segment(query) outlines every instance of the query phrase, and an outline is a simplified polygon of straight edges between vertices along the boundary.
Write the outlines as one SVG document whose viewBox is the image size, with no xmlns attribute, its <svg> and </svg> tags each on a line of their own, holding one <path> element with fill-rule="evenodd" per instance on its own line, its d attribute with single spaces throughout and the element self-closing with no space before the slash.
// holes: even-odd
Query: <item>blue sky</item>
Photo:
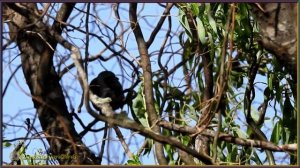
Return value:
<svg viewBox="0 0 300 168">
<path fill-rule="evenodd" d="M 7 128 L 5 131 L 5 139 L 12 139 L 26 136 L 26 132 L 24 122 L 26 118 L 34 119 L 35 111 L 30 95 L 30 92 L 25 80 L 22 69 L 19 69 L 10 83 L 6 92 L 3 98 L 3 122 L 11 124 L 21 126 L 16 128 L 12 126 Z M 72 105 L 77 111 L 81 96 L 81 90 L 78 81 L 73 78 L 76 73 L 76 69 L 74 67 L 70 72 L 64 75 L 62 79 L 62 83 L 65 88 L 71 90 L 67 92 L 72 99 Z M 20 56 L 17 56 L 13 61 L 8 63 L 9 59 L 15 56 L 9 56 L 4 50 L 3 55 L 3 88 L 4 88 L 13 70 L 21 63 Z M 88 133 L 83 139 L 87 146 L 94 146 L 90 148 L 96 153 L 99 153 L 99 143 L 95 145 L 95 139 L 98 141 L 102 139 L 102 132 L 96 134 Z M 143 15 L 152 23 L 156 24 L 164 8 L 156 8 L 145 8 Z M 98 75 L 100 71 L 104 70 L 102 66 L 101 68 L 98 61 L 94 61 L 93 63 L 89 63 L 89 81 Z M 116 58 L 103 63 L 106 69 L 112 71 L 117 74 L 120 79 L 121 72 L 120 68 L 116 62 Z M 100 48 L 104 47 L 95 38 L 90 39 L 89 55 L 94 55 L 98 53 Z M 26 152 L 31 155 L 37 152 L 39 148 L 43 148 L 42 142 L 38 139 L 36 140 L 32 140 Z M 127 45 L 129 49 L 132 48 L 131 53 L 137 56 L 138 52 L 136 48 L 136 43 L 133 34 L 124 34 L 129 36 Z M 124 151 L 119 144 L 115 135 L 113 130 L 111 130 L 113 139 L 110 146 L 111 151 Z M 80 47 L 84 45 L 80 39 L 85 37 L 84 33 L 72 32 L 68 34 L 79 39 L 71 41 L 77 46 Z M 113 20 L 111 11 L 99 5 L 102 10 L 101 13 L 101 18 L 105 21 Z M 89 123 L 92 119 L 83 107 L 81 114 L 78 114 L 85 124 Z M 13 149 L 12 147 L 3 149 L 3 162 L 10 162 L 9 155 Z M 54 61 L 58 60 L 67 54 L 61 46 L 58 46 Z M 153 30 L 141 21 L 141 26 L 147 40 L 149 36 L 149 32 Z M 141 144 L 144 140 L 144 138 L 136 134 L 130 142 Z M 160 41 L 156 39 L 149 50 L 156 49 L 160 46 Z M 128 88 L 130 85 L 130 81 L 121 78 L 122 83 L 124 88 Z M 128 20 L 128 13 L 120 13 L 121 19 Z M 153 164 L 153 160 L 142 160 L 143 164 Z M 78 122 L 74 123 L 79 133 L 82 129 Z M 35 126 L 40 132 L 41 130 L 40 123 L 36 120 Z M 72 23 L 74 25 L 78 25 L 80 21 L 78 16 Z M 137 151 L 136 145 L 132 143 L 131 148 L 133 153 Z M 125 138 L 131 138 L 126 135 L 126 131 L 130 136 L 130 131 L 122 130 Z M 104 125 L 100 121 L 95 127 L 100 128 Z M 119 158 L 116 158 L 116 160 L 122 161 L 123 154 L 121 152 Z M 154 62 L 153 67 L 153 71 L 157 70 L 158 66 Z M 174 20 L 173 23 L 174 28 L 180 26 Z M 122 4 L 121 8 L 128 8 L 128 4 Z M 64 64 L 68 65 L 72 62 L 69 60 Z M 177 12 L 173 10 L 172 13 L 177 16 Z M 78 4 L 75 6 L 79 7 L 83 4 Z M 67 101 L 68 105 L 70 109 L 70 103 Z M 84 50 L 82 50 L 82 55 L 84 55 Z M 151 153 L 149 158 L 153 158 Z M 161 33 L 157 36 L 163 36 Z M 105 158 L 102 163 L 105 164 Z M 126 106 L 123 110 L 127 110 Z M 142 7 L 139 4 L 139 9 Z M 11 47 L 16 44 L 12 44 Z M 6 43 L 4 39 L 4 44 Z"/>
<path fill-rule="evenodd" d="M 30 92 L 21 69 L 20 68 L 9 85 L 8 89 L 3 99 L 3 119 L 4 123 L 14 124 L 21 127 L 10 127 L 8 126 L 5 132 L 5 139 L 11 139 L 25 136 L 27 132 L 24 128 L 24 122 L 26 118 L 34 118 L 35 112 L 32 101 L 31 102 Z M 128 88 L 131 83 L 128 76 L 124 73 L 127 78 L 121 78 L 123 71 L 115 59 L 102 63 L 104 67 L 100 66 L 98 60 L 88 64 L 89 70 L 89 81 L 98 75 L 98 73 L 105 68 L 116 73 L 120 79 L 124 88 Z M 72 106 L 77 110 L 81 97 L 81 89 L 78 82 L 74 77 L 76 74 L 76 70 L 74 67 L 72 70 L 64 75 L 61 83 L 68 92 L 71 99 Z M 143 12 L 142 15 L 148 19 L 150 25 L 141 19 L 140 22 L 142 30 L 145 35 L 145 39 L 147 40 L 152 30 L 151 25 L 155 26 L 163 10 L 164 9 L 154 4 L 147 4 L 147 6 Z M 8 79 L 12 72 L 21 62 L 19 55 L 12 61 L 8 60 L 19 54 L 9 55 L 6 51 L 3 54 L 3 89 L 6 84 Z M 94 152 L 98 153 L 100 143 L 99 142 L 102 138 L 102 132 L 98 133 L 88 133 L 83 139 L 86 145 L 91 147 Z M 138 150 L 135 144 L 141 144 L 144 140 L 144 138 L 138 135 L 130 136 L 132 133 L 126 130 L 122 130 L 125 138 L 128 138 L 128 142 L 130 142 L 131 152 L 135 153 Z M 128 58 L 139 56 L 136 46 L 136 42 L 132 32 L 125 33 L 125 37 L 128 37 L 127 42 L 127 46 L 132 55 L 126 55 Z M 76 31 L 67 33 L 71 36 L 74 37 L 72 43 L 82 49 L 82 56 L 84 56 L 84 45 L 85 45 L 81 39 L 85 39 L 85 35 Z M 101 9 L 100 15 L 104 23 L 114 23 L 113 14 L 110 10 L 105 8 L 105 6 L 99 5 L 98 8 Z M 99 49 L 103 48 L 103 46 L 97 39 L 93 38 L 90 41 L 89 53 L 93 56 L 99 53 Z M 39 139 L 32 140 L 26 152 L 31 155 L 38 151 L 39 148 L 43 148 L 43 145 Z M 158 50 L 162 42 L 165 32 L 165 30 L 157 35 L 156 39 L 150 48 L 149 53 Z M 110 147 L 110 152 L 119 151 L 124 151 L 117 140 L 117 139 L 112 130 L 112 139 Z M 179 12 L 174 7 L 170 14 L 174 16 L 172 19 L 172 29 L 175 33 L 179 27 L 179 23 L 176 17 Z M 58 46 L 54 61 L 59 61 L 70 53 L 60 46 Z M 78 114 L 85 124 L 89 123 L 92 119 L 83 107 L 81 114 Z M 3 148 L 3 162 L 10 162 L 9 155 L 13 148 Z M 178 71 L 174 76 L 172 83 L 175 85 L 181 82 L 179 79 L 183 75 Z M 245 126 L 245 119 L 242 112 L 236 115 L 241 119 L 237 121 L 242 127 Z M 154 164 L 153 156 L 151 152 L 149 160 L 145 159 L 141 160 L 143 164 Z M 155 59 L 152 59 L 152 72 L 159 70 L 158 64 Z M 170 64 L 175 64 L 181 60 L 180 55 L 174 55 Z M 263 99 L 263 96 L 261 92 L 258 92 L 255 101 L 260 103 Z M 123 153 L 121 152 L 114 161 L 119 161 L 119 163 L 123 163 Z M 128 13 L 124 12 L 120 13 L 122 20 L 128 21 Z M 78 25 L 81 23 L 80 17 L 76 17 L 71 24 Z M 38 119 L 36 121 L 35 126 L 40 132 L 41 128 Z M 75 122 L 76 129 L 80 132 L 82 129 L 78 122 Z M 274 114 L 274 112 L 269 110 L 266 115 L 271 118 Z M 102 127 L 104 123 L 100 122 L 96 125 L 96 129 Z M 259 76 L 255 81 L 265 81 L 267 80 Z M 128 4 L 122 4 L 121 7 L 126 9 L 128 8 Z M 180 45 L 174 45 L 174 50 L 180 49 Z M 68 65 L 73 61 L 70 59 L 64 64 Z M 271 121 L 267 121 L 266 125 L 273 125 Z M 109 55 L 109 51 L 102 54 L 105 56 Z M 67 101 L 68 107 L 71 108 L 69 101 Z M 256 107 L 254 103 L 254 109 L 260 104 L 256 103 Z M 91 31 L 97 28 L 90 27 Z M 103 164 L 106 164 L 105 159 L 103 159 Z M 77 4 L 78 8 L 83 4 Z M 168 59 L 168 55 L 162 58 Z M 270 129 L 265 132 L 271 133 Z M 168 25 L 164 24 L 163 29 Z M 138 9 L 142 8 L 140 4 Z M 174 42 L 179 42 L 174 39 L 173 38 Z M 122 109 L 127 111 L 126 107 Z M 10 66 L 7 65 L 9 61 Z M 259 85 L 264 88 L 262 84 Z M 10 47 L 14 46 L 13 43 Z M 148 7 L 152 5 L 154 7 Z"/>
</svg>

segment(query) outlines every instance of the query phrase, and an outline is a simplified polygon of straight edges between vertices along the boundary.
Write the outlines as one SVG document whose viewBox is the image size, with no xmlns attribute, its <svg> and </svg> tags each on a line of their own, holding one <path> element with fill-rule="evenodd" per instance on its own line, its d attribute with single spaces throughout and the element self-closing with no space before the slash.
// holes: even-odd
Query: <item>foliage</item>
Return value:
<svg viewBox="0 0 300 168">
<path fill-rule="evenodd" d="M 221 133 L 225 133 L 237 138 L 265 141 L 277 145 L 292 144 L 297 143 L 296 120 L 297 116 L 295 105 L 296 100 L 295 85 L 291 82 L 291 78 L 272 54 L 266 51 L 259 42 L 260 36 L 259 27 L 252 12 L 253 5 L 243 3 L 239 4 L 213 3 L 178 3 L 173 6 L 163 25 L 155 24 L 165 15 L 156 14 L 154 21 L 148 16 L 154 12 L 147 10 L 149 4 L 138 4 L 138 23 L 142 28 L 143 37 L 146 37 L 146 48 L 150 64 L 152 87 L 154 111 L 158 117 L 156 123 L 163 121 L 176 125 L 182 128 L 199 128 L 199 122 L 207 110 L 211 112 L 212 119 L 206 129 L 213 131 L 215 135 L 209 137 L 208 145 L 211 150 L 206 154 L 212 158 L 216 157 L 213 163 L 233 165 L 253 164 L 260 165 L 269 163 L 270 159 L 265 148 L 261 149 L 224 140 L 215 136 Z M 62 35 L 67 40 L 78 46 L 82 55 L 81 59 L 87 75 L 92 76 L 105 69 L 113 69 L 123 84 L 123 88 L 135 92 L 134 99 L 128 101 L 127 109 L 128 117 L 138 123 L 146 130 L 150 130 L 154 127 L 151 123 L 147 93 L 145 71 L 141 68 L 143 64 L 143 55 L 138 52 L 141 48 L 133 35 L 130 25 L 131 21 L 127 16 L 130 11 L 127 4 L 77 4 L 70 18 Z M 119 163 L 129 165 L 143 165 L 145 160 L 151 158 L 152 163 L 156 163 L 152 153 L 156 150 L 155 141 L 143 132 L 139 136 L 132 130 L 124 128 L 122 132 L 132 153 L 132 157 L 119 154 L 116 148 L 120 148 L 120 142 L 115 142 L 111 139 L 116 137 L 111 134 L 107 138 L 99 127 L 104 125 L 94 124 L 88 127 L 89 119 L 82 122 L 87 110 L 83 108 L 84 112 L 73 118 L 81 127 L 75 130 L 86 130 L 97 138 L 95 144 L 108 142 L 105 156 L 107 163 Z M 69 111 L 73 111 L 80 102 L 82 91 L 77 80 L 76 73 L 69 51 L 58 46 L 53 58 L 55 70 L 59 77 Z M 172 137 L 187 148 L 196 149 L 195 139 L 197 135 L 160 126 L 161 134 L 165 137 Z M 179 148 L 171 144 L 164 143 L 163 148 L 166 159 L 170 165 L 183 165 L 188 163 L 180 153 Z M 296 164 L 295 154 L 286 152 L 274 153 L 276 163 Z M 253 119 L 255 126 L 264 133 L 266 140 L 261 140 L 249 123 Z M 4 52 L 4 60 L 11 60 L 10 56 L 16 49 L 6 48 Z M 39 165 L 48 163 L 27 160 L 27 165 Z M 191 155 L 195 164 L 203 164 L 202 160 Z M 93 139 L 87 134 L 83 134 L 87 144 L 93 144 L 87 139 Z M 161 9 L 159 13 L 167 8 L 167 4 L 157 4 Z M 52 9 L 58 10 L 61 4 L 53 4 Z M 50 16 L 46 22 L 50 25 L 53 21 Z M 291 160 L 279 159 L 282 155 L 286 156 Z M 114 17 L 105 14 L 101 12 L 114 13 Z M 50 10 L 49 15 L 55 16 L 55 12 Z M 110 159 L 122 157 L 122 161 Z M 20 155 L 27 156 L 24 149 Z M 154 33 L 154 28 L 158 28 L 158 34 Z M 5 39 L 9 39 L 8 34 L 4 34 Z M 103 134 L 103 141 L 98 137 Z M 11 146 L 7 142 L 3 146 Z"/>
<path fill-rule="evenodd" d="M 226 109 L 224 115 L 224 121 L 221 130 L 242 138 L 250 138 L 253 136 L 251 130 L 245 132 L 244 128 L 237 119 L 242 117 L 240 111 L 244 111 L 243 103 L 243 95 L 248 81 L 247 77 L 253 62 L 253 58 L 262 55 L 262 59 L 259 63 L 259 70 L 254 84 L 256 97 L 263 97 L 268 100 L 268 109 L 267 114 L 270 113 L 268 116 L 264 117 L 264 123 L 261 129 L 265 127 L 271 127 L 270 142 L 277 144 L 289 144 L 297 142 L 295 129 L 290 127 L 296 127 L 296 117 L 295 100 L 291 87 L 295 87 L 288 81 L 289 77 L 282 70 L 282 65 L 279 64 L 274 57 L 263 49 L 258 42 L 259 36 L 258 28 L 251 11 L 251 6 L 247 4 L 236 4 L 236 9 L 234 25 L 233 39 L 229 39 L 234 43 L 233 51 L 228 47 L 226 54 L 232 55 L 232 69 L 229 73 L 228 90 L 225 94 L 226 96 Z M 210 55 L 214 59 L 214 84 L 218 76 L 219 66 L 219 60 L 221 53 L 220 49 L 223 45 L 224 37 L 228 31 L 226 28 L 227 16 L 229 8 L 229 4 L 198 4 L 192 3 L 186 4 L 180 6 L 179 18 L 180 22 L 184 28 L 189 40 L 191 41 L 191 29 L 189 25 L 184 11 L 190 11 L 193 15 L 197 29 L 199 39 L 202 45 L 206 46 L 213 51 Z M 220 161 L 225 162 L 233 162 L 231 163 L 241 162 L 241 154 L 245 152 L 250 156 L 254 155 L 257 157 L 252 157 L 246 162 L 249 164 L 253 163 L 262 164 L 266 161 L 259 159 L 257 150 L 246 148 L 239 149 L 238 146 L 222 142 L 219 143 L 218 151 L 228 157 L 219 157 Z M 258 119 L 260 114 L 258 105 L 252 104 L 252 117 Z M 204 89 L 205 82 L 201 76 L 197 81 L 200 91 Z M 295 160 L 291 160 L 290 164 L 296 164 Z M 194 68 L 190 66 L 190 72 Z M 277 104 L 280 104 L 279 112 Z M 292 159 L 294 154 L 290 155 Z M 228 58 L 227 63 L 231 60 Z M 258 111 L 254 110 L 258 107 Z M 186 45 L 184 47 L 191 47 Z"/>
</svg>

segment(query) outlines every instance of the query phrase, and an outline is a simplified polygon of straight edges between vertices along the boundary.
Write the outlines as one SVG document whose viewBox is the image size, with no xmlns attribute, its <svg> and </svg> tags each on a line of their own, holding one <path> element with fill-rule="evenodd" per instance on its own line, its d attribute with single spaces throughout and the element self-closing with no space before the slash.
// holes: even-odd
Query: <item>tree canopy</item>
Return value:
<svg viewBox="0 0 300 168">
<path fill-rule="evenodd" d="M 297 78 L 296 68 L 297 40 L 296 32 L 297 4 L 285 3 L 151 3 L 4 3 L 2 12 L 3 22 L 2 42 L 3 100 L 3 142 L 4 150 L 9 151 L 10 157 L 5 164 L 39 165 L 99 164 L 143 165 L 147 164 L 166 165 L 258 165 L 297 164 L 297 112 L 296 108 L 297 94 L 296 90 Z M 100 109 L 112 111 L 107 99 L 100 99 L 89 91 L 89 82 L 101 72 L 107 70 L 114 72 L 122 85 L 126 99 L 126 106 L 111 113 L 100 113 L 91 105 L 91 101 L 98 105 Z M 27 103 L 19 109 L 12 107 L 23 101 Z M 36 148 L 36 143 L 40 144 L 38 152 L 33 152 L 31 147 Z M 36 158 L 42 155 L 48 158 L 41 160 Z"/>
</svg>

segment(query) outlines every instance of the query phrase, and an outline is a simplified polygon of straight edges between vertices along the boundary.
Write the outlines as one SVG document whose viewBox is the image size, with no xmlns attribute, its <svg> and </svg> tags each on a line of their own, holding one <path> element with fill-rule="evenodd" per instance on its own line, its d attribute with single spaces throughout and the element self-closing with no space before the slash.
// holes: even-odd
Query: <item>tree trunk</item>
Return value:
<svg viewBox="0 0 300 168">
<path fill-rule="evenodd" d="M 53 55 L 57 44 L 47 32 L 47 26 L 42 21 L 42 15 L 37 9 L 36 5 L 32 3 L 22 3 L 18 4 L 8 3 L 4 5 L 4 18 L 9 19 L 10 38 L 16 42 L 21 53 L 21 57 L 23 72 L 31 93 L 33 102 L 35 107 L 45 136 L 50 146 L 50 153 L 56 158 L 60 164 L 97 164 L 98 161 L 94 154 L 84 145 L 74 127 L 74 123 L 72 121 L 72 117 L 68 111 L 58 76 L 53 65 Z M 65 16 L 65 20 L 67 19 L 75 4 L 64 4 L 61 8 L 60 14 Z M 59 33 L 63 32 L 55 27 L 57 22 L 56 21 L 51 28 L 55 30 Z"/>
<path fill-rule="evenodd" d="M 254 14 L 256 15 L 258 23 L 260 27 L 260 32 L 262 39 L 262 43 L 265 49 L 266 49 L 270 52 L 275 55 L 279 62 L 282 63 L 289 73 L 293 78 L 295 84 L 297 77 L 297 66 L 296 68 L 297 63 L 296 59 L 297 51 L 297 16 L 297 3 L 258 3 L 254 8 Z"/>
</svg>

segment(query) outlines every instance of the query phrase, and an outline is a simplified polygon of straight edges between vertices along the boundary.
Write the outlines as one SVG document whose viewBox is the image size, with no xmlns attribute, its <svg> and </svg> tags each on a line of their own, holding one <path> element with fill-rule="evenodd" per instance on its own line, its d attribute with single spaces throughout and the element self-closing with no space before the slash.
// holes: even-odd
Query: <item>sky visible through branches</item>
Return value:
<svg viewBox="0 0 300 168">
<path fill-rule="evenodd" d="M 27 134 L 25 122 L 26 118 L 35 119 L 35 110 L 30 95 L 29 89 L 27 85 L 21 68 L 19 68 L 10 82 L 3 98 L 3 121 L 7 127 L 3 134 L 5 139 L 23 138 Z M 88 63 L 88 74 L 89 82 L 101 72 L 106 69 L 114 72 L 117 76 L 125 89 L 131 86 L 132 82 L 130 75 L 131 69 L 128 68 L 128 64 L 121 59 L 115 57 L 105 62 L 96 60 Z M 113 34 L 106 29 L 102 29 L 95 25 L 106 24 L 111 27 L 116 24 L 116 19 L 112 9 L 112 4 L 97 4 L 97 6 L 91 5 L 91 13 L 97 12 L 97 16 L 91 16 L 89 22 L 91 25 L 89 31 L 100 36 L 107 33 L 109 37 L 102 38 L 108 40 Z M 62 76 L 61 83 L 66 97 L 70 98 L 66 100 L 69 110 L 77 110 L 78 106 L 80 102 L 82 91 L 76 76 L 76 68 L 73 68 Z M 139 19 L 142 30 L 146 39 L 148 39 L 153 29 L 165 9 L 156 4 L 146 4 L 144 5 L 138 4 L 138 11 L 141 11 Z M 3 56 L 3 90 L 7 84 L 8 80 L 12 74 L 21 63 L 19 51 L 12 49 L 3 51 L 2 58 Z M 112 156 L 116 156 L 110 162 L 116 164 L 122 164 L 126 163 L 127 158 L 113 130 L 111 130 L 110 138 L 109 151 L 106 151 Z M 169 61 L 171 67 L 181 61 L 181 57 L 182 49 L 177 38 L 171 38 L 170 42 L 172 45 L 166 47 L 166 56 L 162 57 L 163 62 Z M 151 58 L 151 65 L 154 73 L 160 69 L 157 63 L 157 55 L 168 26 L 167 21 L 165 21 L 161 32 L 159 32 L 149 51 Z M 123 44 L 130 53 L 126 53 L 123 55 L 136 64 L 135 59 L 139 59 L 136 42 L 131 29 L 124 33 L 126 44 Z M 76 30 L 63 33 L 64 37 L 81 49 L 82 57 L 85 57 L 85 51 L 86 41 L 84 40 L 86 35 Z M 79 10 L 86 11 L 86 4 L 77 4 L 70 18 L 72 26 L 80 26 L 80 29 L 85 30 L 85 20 L 86 14 Z M 69 56 L 70 53 L 60 46 L 58 46 L 54 56 L 54 64 L 57 70 L 73 63 Z M 91 133 L 84 135 L 83 142 L 96 153 L 99 153 L 103 132 Z M 137 151 L 139 147 L 135 144 L 140 144 L 144 141 L 144 137 L 124 129 L 121 130 L 133 153 Z M 178 36 L 183 30 L 177 18 L 178 14 L 177 8 L 172 8 L 171 12 L 172 18 L 172 27 L 171 34 Z M 96 38 L 91 36 L 89 43 L 89 56 L 96 56 L 104 46 Z M 33 139 L 26 150 L 27 154 L 32 155 L 37 152 L 41 147 L 44 151 L 43 143 L 38 139 Z M 120 4 L 120 16 L 125 28 L 130 28 L 128 16 L 128 4 Z M 255 97 L 253 110 L 258 108 L 259 104 L 255 102 L 262 102 L 263 98 L 263 90 L 259 88 L 266 84 L 258 83 L 256 87 L 258 93 Z M 175 86 L 180 86 L 182 82 L 182 71 L 178 71 L 173 75 L 171 83 Z M 85 124 L 90 123 L 93 119 L 86 111 L 83 107 L 79 116 Z M 242 127 L 246 129 L 245 117 L 242 110 L 236 114 L 237 122 Z M 9 164 L 10 160 L 9 154 L 13 151 L 13 147 L 3 149 L 3 161 Z M 147 157 L 142 157 L 141 162 L 144 164 L 155 164 L 153 153 Z M 270 137 L 272 128 L 268 129 L 268 125 L 277 121 L 270 120 L 265 122 L 266 127 L 264 127 L 267 137 Z M 268 109 L 266 117 L 272 118 L 274 114 L 273 109 Z M 73 120 L 77 131 L 81 132 L 82 128 L 76 120 Z M 37 118 L 34 125 L 37 130 L 41 131 L 40 123 Z M 266 81 L 265 77 L 257 75 L 256 82 Z M 8 37 L 8 29 L 5 25 L 3 29 L 4 32 L 2 37 Z M 92 128 L 100 128 L 104 126 L 103 122 L 99 122 Z M 100 54 L 106 58 L 112 53 L 108 51 L 106 51 Z M 57 3 L 54 8 L 52 16 L 55 16 L 55 10 L 59 9 Z M 115 50 L 121 49 L 120 46 L 112 45 Z M 17 44 L 13 43 L 7 48 L 14 48 Z M 107 164 L 108 162 L 105 157 L 102 163 Z M 282 155 L 274 152 L 276 158 Z M 244 93 L 244 90 L 238 90 L 237 93 Z M 122 110 L 129 111 L 126 105 Z M 3 39 L 3 44 L 7 43 L 7 39 Z M 265 157 L 265 153 L 261 153 L 261 157 Z M 175 54 L 174 55 L 168 54 L 168 51 Z M 49 23 L 51 24 L 53 20 L 50 18 Z M 26 145 L 31 141 L 26 140 Z M 243 94 L 239 99 L 243 100 Z M 17 144 L 18 141 L 14 141 L 13 144 Z M 63 66 L 57 66 L 62 63 L 63 61 Z M 72 28 L 67 27 L 67 30 Z M 275 103 L 269 102 L 273 105 Z"/>
</svg>

